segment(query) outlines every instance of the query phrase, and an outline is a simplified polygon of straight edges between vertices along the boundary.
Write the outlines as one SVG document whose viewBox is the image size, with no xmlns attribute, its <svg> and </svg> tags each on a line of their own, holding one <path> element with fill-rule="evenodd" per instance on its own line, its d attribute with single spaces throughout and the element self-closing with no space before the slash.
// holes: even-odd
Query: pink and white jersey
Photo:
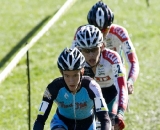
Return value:
<svg viewBox="0 0 160 130">
<path fill-rule="evenodd" d="M 110 27 L 109 33 L 104 37 L 104 42 L 106 43 L 106 47 L 115 51 L 119 53 L 122 58 L 122 51 L 123 51 L 126 58 L 126 62 L 128 63 L 128 78 L 126 79 L 132 79 L 133 82 L 136 81 L 137 78 L 139 73 L 139 64 L 138 59 L 136 54 L 135 49 L 130 39 L 127 31 L 124 27 L 114 24 L 113 23 Z"/>
</svg>

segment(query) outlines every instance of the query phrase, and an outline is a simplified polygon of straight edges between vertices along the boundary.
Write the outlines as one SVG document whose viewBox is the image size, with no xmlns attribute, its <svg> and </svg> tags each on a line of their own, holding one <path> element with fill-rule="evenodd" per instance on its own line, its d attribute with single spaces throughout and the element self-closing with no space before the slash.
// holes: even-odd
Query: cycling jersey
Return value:
<svg viewBox="0 0 160 130">
<path fill-rule="evenodd" d="M 106 97 L 107 95 L 107 93 L 115 93 L 112 95 L 110 94 L 113 100 L 118 93 L 118 107 L 122 107 L 125 111 L 127 106 L 128 100 L 128 94 L 125 77 L 125 71 L 119 55 L 118 53 L 109 49 L 106 48 L 102 51 L 99 62 L 97 65 L 96 69 L 95 74 L 93 72 L 90 66 L 86 63 L 85 70 L 84 76 L 85 75 L 87 75 L 94 78 L 99 84 L 103 92 L 103 87 L 104 88 L 111 87 L 114 89 L 109 89 L 113 91 L 109 91 L 111 92 L 106 91 L 106 94 L 102 94 Z M 117 110 L 117 106 L 115 105 L 113 109 L 115 110 L 111 110 L 109 111 L 113 111 Z M 105 100 L 108 101 L 107 97 Z M 115 90 L 114 88 L 112 87 L 115 87 Z M 106 89 L 104 89 L 104 90 L 108 90 Z M 116 113 L 118 112 L 113 112 Z M 110 101 L 112 101 L 111 99 Z M 110 102 L 106 102 L 108 103 Z"/>
<path fill-rule="evenodd" d="M 125 58 L 126 56 L 126 61 L 128 64 L 128 75 L 127 79 L 131 79 L 134 83 L 135 82 L 138 76 L 139 72 L 139 64 L 138 59 L 136 54 L 135 49 L 130 39 L 127 31 L 124 27 L 114 24 L 113 23 L 110 27 L 109 33 L 105 36 L 104 37 L 104 42 L 106 43 L 106 47 L 113 50 L 118 52 L 122 58 L 122 53 L 123 51 Z"/>
<path fill-rule="evenodd" d="M 45 122 L 46 121 L 51 109 L 53 102 L 56 102 L 58 107 L 57 106 L 57 111 L 53 118 L 52 122 L 51 123 L 51 129 L 59 127 L 59 125 L 61 125 L 67 130 L 69 130 L 74 127 L 75 130 L 83 129 L 90 130 L 95 129 L 95 122 L 92 117 L 94 113 L 94 107 L 96 112 L 104 130 L 110 130 L 111 125 L 110 124 L 110 120 L 108 116 L 108 109 L 106 104 L 103 98 L 100 87 L 99 86 L 94 80 L 87 76 L 82 76 L 80 89 L 74 94 L 70 92 L 63 78 L 63 77 L 58 78 L 54 80 L 47 87 L 45 93 L 44 93 L 42 102 L 40 106 L 38 115 L 34 125 L 34 130 L 43 130 Z M 87 122 L 91 123 L 88 126 Z M 85 125 L 84 121 L 87 121 Z M 86 128 L 87 125 L 87 129 Z"/>
</svg>

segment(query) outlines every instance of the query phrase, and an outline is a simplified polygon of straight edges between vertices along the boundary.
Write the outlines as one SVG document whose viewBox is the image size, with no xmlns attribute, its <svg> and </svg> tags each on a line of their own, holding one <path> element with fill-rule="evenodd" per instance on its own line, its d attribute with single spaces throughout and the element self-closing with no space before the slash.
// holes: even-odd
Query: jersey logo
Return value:
<svg viewBox="0 0 160 130">
<path fill-rule="evenodd" d="M 96 77 L 94 78 L 97 82 L 101 82 L 110 80 L 111 78 L 108 76 L 104 77 Z"/>
<path fill-rule="evenodd" d="M 103 55 L 105 59 L 106 59 L 110 62 L 112 63 L 110 64 L 119 63 L 120 59 L 119 58 L 117 54 L 116 56 L 116 52 L 112 51 L 105 51 L 107 50 L 103 51 Z"/>
<path fill-rule="evenodd" d="M 76 103 L 76 109 L 81 109 L 87 106 L 87 102 L 82 102 L 84 103 Z"/>
<path fill-rule="evenodd" d="M 87 102 L 86 101 L 81 103 L 77 102 L 75 103 L 75 107 L 76 105 L 75 109 L 82 109 L 87 106 Z M 73 107 L 73 103 L 67 104 L 66 104 L 63 102 L 59 102 L 59 104 L 62 108 L 66 108 Z"/>
<path fill-rule="evenodd" d="M 50 100 L 52 95 L 50 93 L 48 89 L 47 87 L 44 93 L 44 96 L 42 97 L 48 98 Z"/>
<path fill-rule="evenodd" d="M 65 93 L 64 98 L 67 99 L 69 98 L 67 97 L 69 97 L 67 93 Z"/>
<path fill-rule="evenodd" d="M 115 29 L 115 31 L 122 39 L 126 39 L 127 38 L 123 30 L 119 28 Z"/>
<path fill-rule="evenodd" d="M 97 68 L 97 72 L 99 76 L 104 75 L 105 75 L 105 69 L 103 65 L 99 64 Z"/>
<path fill-rule="evenodd" d="M 127 40 L 128 40 L 128 35 L 126 31 L 125 30 L 125 29 L 118 27 L 113 27 L 111 28 L 109 33 L 111 33 L 115 35 L 123 42 Z"/>
<path fill-rule="evenodd" d="M 108 53 L 108 57 L 113 63 L 117 63 L 118 62 L 117 58 L 114 54 L 110 53 Z"/>
</svg>

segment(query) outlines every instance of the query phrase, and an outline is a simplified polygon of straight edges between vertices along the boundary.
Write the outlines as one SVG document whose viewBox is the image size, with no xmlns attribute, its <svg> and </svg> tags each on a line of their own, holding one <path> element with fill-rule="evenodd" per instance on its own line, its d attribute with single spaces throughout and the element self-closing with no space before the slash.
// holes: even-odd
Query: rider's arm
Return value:
<svg viewBox="0 0 160 130">
<path fill-rule="evenodd" d="M 44 128 L 44 126 L 49 114 L 52 107 L 53 101 L 53 97 L 50 92 L 49 86 L 51 86 L 50 84 L 46 89 L 44 93 L 42 101 L 39 108 L 37 118 L 34 124 L 33 130 L 43 130 Z"/>
<path fill-rule="evenodd" d="M 108 110 L 107 106 L 103 97 L 96 97 L 95 100 L 95 104 L 96 114 L 98 118 L 98 119 L 101 123 L 101 130 L 111 130 L 111 122 L 109 117 Z"/>
<path fill-rule="evenodd" d="M 123 42 L 122 47 L 123 50 L 126 58 L 126 61 L 128 65 L 128 71 L 129 69 L 128 74 L 127 80 L 129 80 L 134 83 L 138 77 L 139 71 L 139 64 L 135 49 L 132 43 L 132 42 L 129 37 L 128 33 L 126 29 L 124 29 L 123 32 L 127 38 L 126 40 L 122 41 Z"/>
<path fill-rule="evenodd" d="M 129 70 L 127 79 L 131 81 L 131 79 L 134 83 L 135 82 L 138 76 L 139 72 L 139 64 L 138 59 L 136 54 L 135 49 L 128 34 L 128 31 L 123 27 L 118 25 L 112 24 L 110 31 L 110 35 L 111 34 L 113 35 L 115 39 L 114 40 L 116 44 L 117 42 L 116 47 L 118 48 L 121 46 L 123 51 L 126 58 L 126 61 L 128 65 L 128 70 Z M 119 52 L 120 54 L 120 50 L 118 49 L 119 50 L 118 54 Z M 119 40 L 116 39 L 118 38 Z"/>
<path fill-rule="evenodd" d="M 114 78 L 114 82 L 118 93 L 119 98 L 118 105 L 118 114 L 120 111 L 122 115 L 125 110 L 126 110 L 128 102 L 128 91 L 126 81 L 126 77 L 125 77 L 126 75 L 122 62 L 120 59 L 120 55 L 119 54 L 115 52 L 115 57 L 117 58 L 116 62 L 112 62 L 112 70 Z"/>
<path fill-rule="evenodd" d="M 90 84 L 90 88 L 93 92 L 95 96 L 94 97 L 94 106 L 96 114 L 98 118 L 101 123 L 101 130 L 111 130 L 111 123 L 108 112 L 108 108 L 104 99 L 102 95 L 101 89 L 99 85 L 96 81 L 92 80 Z"/>
</svg>

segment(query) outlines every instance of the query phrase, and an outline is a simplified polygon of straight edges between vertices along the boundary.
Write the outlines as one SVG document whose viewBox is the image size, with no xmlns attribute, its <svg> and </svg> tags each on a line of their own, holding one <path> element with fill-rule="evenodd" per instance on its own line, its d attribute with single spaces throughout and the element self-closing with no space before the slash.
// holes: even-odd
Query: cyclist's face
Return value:
<svg viewBox="0 0 160 130">
<path fill-rule="evenodd" d="M 100 55 L 101 49 L 100 47 L 94 47 L 96 48 L 86 49 L 81 49 L 81 51 L 84 56 L 86 61 L 90 66 L 94 66 L 98 63 Z"/>
<path fill-rule="evenodd" d="M 78 86 L 79 88 L 78 84 L 79 85 L 81 74 L 80 70 L 75 70 L 71 71 L 63 71 L 63 73 L 64 79 L 70 91 L 72 91 L 74 93 L 79 89 Z"/>
</svg>

